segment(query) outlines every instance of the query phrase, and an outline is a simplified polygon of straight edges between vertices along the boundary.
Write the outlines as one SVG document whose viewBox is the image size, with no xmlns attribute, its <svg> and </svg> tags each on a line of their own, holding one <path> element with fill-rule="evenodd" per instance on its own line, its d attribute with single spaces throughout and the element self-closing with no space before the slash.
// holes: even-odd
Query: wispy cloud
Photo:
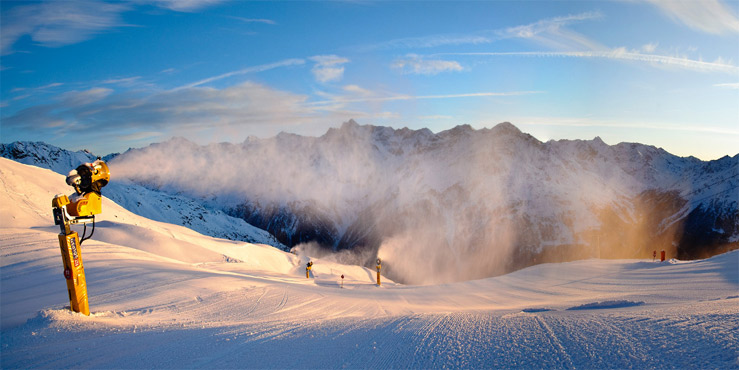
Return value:
<svg viewBox="0 0 739 370">
<path fill-rule="evenodd" d="M 149 132 L 175 131 L 182 128 L 197 129 L 203 127 L 233 127 L 254 125 L 287 124 L 307 119 L 315 115 L 315 109 L 306 106 L 307 96 L 294 94 L 251 82 L 244 83 L 223 89 L 195 87 L 172 91 L 151 90 L 147 93 L 137 92 L 113 93 L 110 89 L 96 88 L 83 91 L 74 91 L 62 95 L 54 102 L 27 108 L 3 118 L 3 126 L 30 132 L 50 126 L 65 130 L 72 128 L 78 130 L 93 129 L 106 133 L 129 133 L 141 130 Z"/>
<path fill-rule="evenodd" d="M 346 92 L 357 95 L 366 97 L 371 96 L 375 93 L 367 89 L 361 87 L 357 85 L 346 85 L 341 89 Z"/>
<path fill-rule="evenodd" d="M 160 137 L 164 135 L 162 132 L 152 131 L 140 131 L 142 132 L 131 133 L 133 134 L 117 135 L 117 139 L 121 141 L 136 141 Z"/>
<path fill-rule="evenodd" d="M 538 91 L 514 91 L 510 92 L 482 92 L 474 93 L 435 95 L 402 95 L 383 96 L 361 97 L 349 97 L 351 98 L 338 97 L 328 100 L 312 102 L 307 104 L 313 106 L 330 105 L 338 103 L 350 103 L 373 102 L 401 101 L 412 100 L 445 99 L 472 98 L 483 97 L 523 96 L 521 95 L 539 94 L 544 92 Z"/>
<path fill-rule="evenodd" d="M 20 87 L 18 88 L 14 88 L 10 91 L 13 93 L 15 92 L 28 91 L 42 91 L 53 88 L 62 86 L 65 84 L 57 82 L 53 82 L 55 83 L 49 83 L 49 84 L 33 88 L 24 88 Z"/>
<path fill-rule="evenodd" d="M 156 6 L 180 12 L 192 12 L 200 10 L 207 7 L 219 4 L 224 2 L 226 0 L 139 0 L 139 2 L 144 3 L 150 3 Z"/>
<path fill-rule="evenodd" d="M 708 33 L 716 34 L 731 33 L 739 33 L 739 21 L 733 11 L 718 0 L 685 1 L 665 0 L 646 0 L 653 4 L 670 17 L 684 24 L 693 29 Z"/>
<path fill-rule="evenodd" d="M 428 59 L 416 54 L 407 54 L 404 58 L 398 59 L 391 65 L 392 68 L 400 70 L 404 73 L 428 75 L 435 75 L 443 72 L 458 71 L 463 71 L 464 69 L 458 62 L 438 59 Z"/>
<path fill-rule="evenodd" d="M 719 72 L 733 74 L 739 73 L 739 67 L 720 59 L 714 62 L 708 62 L 680 57 L 639 53 L 635 51 L 629 51 L 624 48 L 618 48 L 605 51 L 554 52 L 510 52 L 466 53 L 443 53 L 435 55 L 480 56 L 517 56 L 540 57 L 562 57 L 585 58 L 595 58 L 642 62 L 658 65 L 681 68 L 701 72 Z"/>
<path fill-rule="evenodd" d="M 234 16 L 230 16 L 228 17 L 234 19 L 247 23 L 260 23 L 265 24 L 274 25 L 278 24 L 273 20 L 267 19 L 261 19 L 247 18 Z"/>
<path fill-rule="evenodd" d="M 560 50 L 597 50 L 605 48 L 602 45 L 579 33 L 573 31 L 566 28 L 566 26 L 579 22 L 590 20 L 595 20 L 601 18 L 602 14 L 598 12 L 586 12 L 578 14 L 541 20 L 530 24 L 507 28 L 495 32 L 498 39 L 504 39 L 519 38 L 528 40 L 534 42 L 551 49 Z"/>
<path fill-rule="evenodd" d="M 199 86 L 189 87 L 176 90 L 143 89 L 119 92 L 103 87 L 94 87 L 86 90 L 65 92 L 47 103 L 29 107 L 2 117 L 3 127 L 19 132 L 33 133 L 42 128 L 51 135 L 67 133 L 71 130 L 82 132 L 93 130 L 99 135 L 116 135 L 131 141 L 146 138 L 137 132 L 154 133 L 195 132 L 199 130 L 216 128 L 217 132 L 248 132 L 269 131 L 269 126 L 282 130 L 303 125 L 319 125 L 353 116 L 381 119 L 389 119 L 401 117 L 397 113 L 380 109 L 371 103 L 413 100 L 480 98 L 489 97 L 516 96 L 539 93 L 534 91 L 484 92 L 414 96 L 398 94 L 388 95 L 379 95 L 356 85 L 347 85 L 339 90 L 346 96 L 327 96 L 326 100 L 311 102 L 309 96 L 276 89 L 254 82 L 245 82 L 240 84 L 221 89 Z M 353 110 L 345 109 L 352 104 Z"/>
<path fill-rule="evenodd" d="M 272 63 L 249 67 L 239 70 L 226 73 L 194 82 L 174 89 L 175 90 L 179 90 L 186 89 L 206 84 L 212 82 L 235 76 L 248 74 L 262 72 L 276 68 L 292 66 L 305 64 L 305 60 L 301 59 L 288 59 Z"/>
<path fill-rule="evenodd" d="M 641 51 L 645 52 L 650 54 L 655 52 L 658 46 L 658 43 L 649 43 L 647 44 L 646 44 L 641 47 Z"/>
<path fill-rule="evenodd" d="M 136 84 L 141 78 L 141 76 L 135 76 L 133 77 L 123 78 L 113 79 L 109 79 L 102 82 L 105 84 L 112 84 L 126 86 L 132 86 Z"/>
<path fill-rule="evenodd" d="M 316 63 L 315 64 L 311 71 L 317 81 L 323 83 L 342 80 L 344 72 L 344 64 L 348 63 L 349 59 L 333 55 L 320 55 L 311 57 L 309 59 Z"/>
<path fill-rule="evenodd" d="M 192 12 L 222 2 L 223 0 L 147 0 L 125 2 L 110 2 L 91 0 L 61 1 L 53 0 L 15 6 L 3 14 L 2 21 L 2 31 L 0 35 L 0 54 L 4 55 L 13 52 L 13 45 L 22 37 L 28 35 L 37 44 L 46 47 L 58 47 L 78 43 L 92 38 L 96 35 L 115 28 L 129 26 L 121 18 L 122 13 L 133 10 L 137 4 L 150 4 L 163 8 L 183 12 Z"/>
<path fill-rule="evenodd" d="M 5 54 L 10 53 L 17 40 L 26 35 L 30 35 L 31 39 L 42 46 L 57 47 L 77 43 L 91 38 L 95 35 L 109 29 L 126 25 L 119 15 L 130 8 L 122 3 L 109 3 L 94 1 L 51 1 L 41 3 L 16 6 L 3 14 L 0 53 Z"/>
<path fill-rule="evenodd" d="M 490 35 L 485 35 L 481 34 L 465 35 L 436 35 L 421 37 L 401 38 L 359 48 L 362 51 L 369 51 L 389 49 L 408 49 L 429 48 L 450 45 L 486 44 L 495 41 Z"/>
<path fill-rule="evenodd" d="M 360 51 L 370 51 L 388 49 L 409 49 L 430 48 L 444 46 L 473 45 L 486 44 L 505 39 L 522 38 L 545 44 L 561 46 L 566 44 L 568 48 L 584 45 L 591 49 L 596 48 L 597 44 L 581 35 L 564 29 L 565 26 L 584 21 L 597 19 L 603 16 L 598 12 L 586 12 L 577 14 L 540 20 L 533 23 L 518 26 L 499 29 L 481 31 L 469 34 L 442 34 L 419 37 L 401 38 L 359 48 Z"/>
<path fill-rule="evenodd" d="M 62 94 L 60 97 L 62 104 L 66 106 L 78 106 L 87 105 L 101 100 L 110 95 L 114 91 L 111 89 L 97 87 L 99 88 L 93 88 L 83 91 L 72 91 Z"/>
<path fill-rule="evenodd" d="M 739 83 L 722 83 L 720 84 L 715 84 L 712 86 L 717 87 L 731 89 L 739 89 Z"/>
<path fill-rule="evenodd" d="M 698 132 L 731 135 L 739 135 L 739 129 L 735 129 L 702 125 L 685 125 L 668 123 L 637 121 L 618 121 L 603 119 L 603 120 L 588 118 L 547 117 L 546 117 L 519 117 L 514 120 L 520 125 L 543 126 L 585 127 L 600 127 L 638 129 L 654 129 L 670 131 Z"/>
<path fill-rule="evenodd" d="M 506 28 L 507 29 L 496 31 L 502 38 L 518 37 L 527 38 L 533 37 L 541 33 L 559 29 L 564 26 L 581 21 L 597 19 L 602 17 L 601 12 L 584 12 L 577 14 L 564 16 L 545 19 L 530 24 Z"/>
</svg>

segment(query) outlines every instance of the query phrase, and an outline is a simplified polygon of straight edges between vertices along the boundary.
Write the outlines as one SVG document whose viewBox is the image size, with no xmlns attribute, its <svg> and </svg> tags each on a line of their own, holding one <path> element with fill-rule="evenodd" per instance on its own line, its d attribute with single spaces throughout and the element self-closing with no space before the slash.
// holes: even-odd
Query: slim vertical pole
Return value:
<svg viewBox="0 0 739 370">
<path fill-rule="evenodd" d="M 60 226 L 61 231 L 58 237 L 64 269 L 64 275 L 66 280 L 71 310 L 89 316 L 90 314 L 85 274 L 81 253 L 80 242 L 77 232 L 70 230 L 69 221 L 64 214 L 62 209 L 69 201 L 67 196 L 58 196 L 53 199 L 52 204 L 54 211 L 55 223 Z"/>
<path fill-rule="evenodd" d="M 376 265 L 377 273 L 377 286 L 381 286 L 381 277 L 380 273 L 381 269 L 381 259 L 378 258 L 377 261 L 377 267 Z"/>
</svg>

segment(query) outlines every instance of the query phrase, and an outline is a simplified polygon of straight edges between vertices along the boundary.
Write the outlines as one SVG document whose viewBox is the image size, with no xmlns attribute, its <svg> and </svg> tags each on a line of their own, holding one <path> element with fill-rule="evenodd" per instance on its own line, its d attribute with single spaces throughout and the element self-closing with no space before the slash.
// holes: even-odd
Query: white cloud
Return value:
<svg viewBox="0 0 739 370">
<path fill-rule="evenodd" d="M 62 104 L 66 106 L 78 106 L 87 105 L 101 100 L 110 95 L 113 91 L 112 89 L 104 88 L 92 88 L 84 91 L 72 91 L 62 94 L 60 97 Z"/>
<path fill-rule="evenodd" d="M 641 47 L 641 51 L 645 52 L 646 53 L 650 53 L 650 54 L 655 52 L 658 45 L 658 43 L 648 43 L 650 44 L 646 44 Z"/>
<path fill-rule="evenodd" d="M 230 77 L 234 76 L 261 72 L 281 67 L 286 67 L 290 66 L 301 65 L 306 62 L 302 59 L 286 59 L 278 62 L 267 64 L 249 67 L 239 70 L 226 73 L 194 82 L 175 89 L 176 90 L 187 89 Z"/>
<path fill-rule="evenodd" d="M 12 93 L 23 91 L 31 90 L 32 91 L 42 91 L 53 88 L 65 85 L 62 83 L 54 82 L 56 83 L 52 83 L 45 85 L 33 88 L 29 88 L 17 87 L 12 89 L 11 92 Z"/>
<path fill-rule="evenodd" d="M 739 89 L 739 83 L 722 83 L 720 84 L 715 84 L 712 86 L 716 87 L 732 89 Z"/>
<path fill-rule="evenodd" d="M 399 113 L 386 111 L 384 112 L 380 112 L 372 114 L 366 115 L 364 116 L 368 118 L 381 119 L 386 119 L 384 120 L 391 119 L 400 119 L 401 115 Z"/>
<path fill-rule="evenodd" d="M 523 38 L 552 47 L 572 49 L 576 47 L 592 49 L 597 49 L 599 45 L 580 34 L 564 29 L 565 26 L 582 21 L 598 19 L 603 16 L 598 12 L 586 12 L 572 15 L 545 19 L 529 24 L 501 29 L 482 31 L 470 34 L 445 34 L 420 37 L 393 39 L 389 41 L 359 48 L 363 51 L 371 51 L 381 49 L 408 49 L 429 48 L 453 45 L 475 45 L 491 43 L 502 39 Z"/>
<path fill-rule="evenodd" d="M 152 4 L 159 7 L 182 12 L 192 12 L 221 2 L 224 0 L 143 0 L 127 2 L 108 2 L 92 0 L 78 0 L 72 1 L 52 0 L 43 2 L 19 5 L 10 9 L 2 14 L 2 32 L 0 32 L 0 54 L 4 55 L 15 51 L 11 48 L 21 37 L 29 35 L 34 42 L 44 47 L 58 47 L 78 43 L 92 38 L 96 35 L 117 27 L 130 26 L 121 19 L 121 14 L 134 9 L 134 4 Z"/>
<path fill-rule="evenodd" d="M 375 94 L 371 91 L 363 88 L 357 85 L 345 85 L 342 89 L 347 92 L 350 93 L 361 96 L 365 96 L 366 97 L 374 95 Z"/>
<path fill-rule="evenodd" d="M 273 20 L 267 19 L 260 19 L 248 18 L 233 16 L 228 17 L 234 19 L 247 23 L 260 23 L 265 24 L 274 25 L 278 24 Z"/>
<path fill-rule="evenodd" d="M 413 54 L 409 54 L 405 58 L 396 60 L 392 65 L 392 68 L 398 69 L 405 73 L 429 75 L 435 75 L 442 72 L 457 71 L 463 71 L 464 69 L 457 61 L 451 61 L 435 59 L 427 59 L 421 56 Z"/>
<path fill-rule="evenodd" d="M 519 117 L 512 120 L 522 125 L 541 126 L 589 127 L 608 127 L 619 128 L 642 129 L 656 129 L 668 131 L 678 131 L 695 132 L 712 133 L 739 136 L 739 129 L 729 129 L 721 127 L 715 127 L 700 125 L 685 125 L 670 123 L 635 121 L 628 122 L 624 121 L 604 120 L 588 118 L 548 117 Z"/>
<path fill-rule="evenodd" d="M 119 15 L 130 8 L 121 3 L 109 3 L 94 1 L 53 1 L 42 3 L 17 6 L 9 10 L 3 16 L 2 32 L 0 38 L 0 53 L 5 54 L 12 52 L 12 47 L 22 36 L 29 35 L 33 41 L 47 47 L 57 47 L 80 42 L 91 38 L 95 35 L 109 29 L 125 25 Z"/>
<path fill-rule="evenodd" d="M 220 3 L 224 2 L 224 0 L 145 0 L 140 2 L 150 3 L 159 7 L 175 11 L 184 12 L 193 12 L 204 8 L 209 6 L 216 5 Z"/>
<path fill-rule="evenodd" d="M 715 62 L 707 62 L 700 60 L 695 60 L 682 57 L 677 57 L 649 54 L 645 54 L 634 51 L 629 51 L 624 48 L 618 48 L 602 51 L 560 52 L 511 52 L 451 53 L 435 54 L 439 55 L 494 56 L 522 56 L 545 57 L 564 57 L 587 58 L 596 58 L 643 62 L 657 65 L 675 67 L 702 72 L 719 72 L 733 74 L 739 73 L 739 67 L 720 59 Z"/>
<path fill-rule="evenodd" d="M 520 38 L 527 39 L 552 49 L 563 50 L 594 50 L 603 49 L 603 46 L 579 33 L 566 29 L 565 26 L 578 22 L 597 19 L 603 16 L 598 12 L 586 12 L 578 14 L 541 20 L 537 22 L 525 25 L 507 28 L 496 32 L 499 39 Z"/>
<path fill-rule="evenodd" d="M 672 18 L 679 21 L 693 29 L 713 34 L 734 33 L 739 33 L 739 20 L 731 9 L 718 0 L 707 0 L 693 1 L 685 0 L 681 1 L 669 0 L 646 0 L 656 6 L 662 11 Z"/>
<path fill-rule="evenodd" d="M 363 51 L 368 51 L 388 49 L 428 48 L 450 45 L 456 45 L 483 44 L 490 43 L 495 40 L 488 35 L 479 34 L 475 35 L 435 35 L 423 37 L 406 38 L 396 39 L 373 45 L 371 45 L 360 48 Z"/>
<path fill-rule="evenodd" d="M 52 103 L 30 107 L 3 118 L 3 126 L 32 132 L 40 127 L 48 127 L 50 122 L 57 122 L 61 130 L 73 127 L 78 130 L 91 129 L 119 134 L 135 132 L 139 130 L 151 132 L 175 131 L 182 128 L 221 127 L 233 127 L 256 125 L 284 125 L 299 124 L 316 116 L 316 109 L 306 106 L 307 96 L 274 89 L 254 82 L 245 83 L 222 89 L 195 87 L 172 91 L 153 90 L 122 93 L 113 93 L 111 89 L 95 88 L 83 91 L 73 91 L 61 95 Z"/>
<path fill-rule="evenodd" d="M 163 136 L 163 132 L 147 131 L 140 131 L 142 132 L 137 132 L 130 134 L 120 135 L 116 138 L 121 141 L 135 141 L 154 138 Z"/>
<path fill-rule="evenodd" d="M 140 80 L 141 76 L 135 76 L 133 77 L 124 78 L 116 79 L 109 79 L 102 82 L 105 84 L 116 84 L 126 86 L 130 86 L 134 84 L 139 80 Z"/>
<path fill-rule="evenodd" d="M 328 100 L 308 103 L 308 105 L 317 106 L 329 105 L 332 106 L 338 103 L 351 103 L 374 102 L 399 101 L 412 100 L 446 99 L 486 97 L 518 96 L 542 93 L 541 91 L 514 91 L 510 92 L 489 92 L 471 93 L 457 94 L 435 95 L 402 95 L 378 96 L 366 97 L 348 98 L 338 97 Z"/>
<path fill-rule="evenodd" d="M 321 55 L 308 58 L 316 63 L 312 69 L 312 73 L 317 81 L 323 83 L 341 80 L 343 78 L 344 70 L 343 64 L 349 63 L 349 59 L 333 55 Z"/>
</svg>

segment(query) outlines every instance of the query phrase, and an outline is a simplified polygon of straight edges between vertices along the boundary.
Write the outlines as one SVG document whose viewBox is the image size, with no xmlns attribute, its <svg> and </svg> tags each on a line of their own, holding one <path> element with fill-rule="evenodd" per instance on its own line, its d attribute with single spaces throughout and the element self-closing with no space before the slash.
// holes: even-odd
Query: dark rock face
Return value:
<svg viewBox="0 0 739 370">
<path fill-rule="evenodd" d="M 334 245 L 339 236 L 333 222 L 325 215 L 321 213 L 313 206 L 295 203 L 282 207 L 273 205 L 261 206 L 257 203 L 244 203 L 226 210 L 229 215 L 243 219 L 248 223 L 258 228 L 268 231 L 279 241 L 285 245 L 292 247 L 303 243 L 314 242 L 327 247 Z"/>
<path fill-rule="evenodd" d="M 739 248 L 739 242 L 731 242 L 731 236 L 736 235 L 739 230 L 736 202 L 733 209 L 721 206 L 713 208 L 709 207 L 704 209 L 702 206 L 691 211 L 684 220 L 682 233 L 679 237 L 679 243 L 677 249 L 677 259 L 694 259 L 705 258 Z"/>
</svg>

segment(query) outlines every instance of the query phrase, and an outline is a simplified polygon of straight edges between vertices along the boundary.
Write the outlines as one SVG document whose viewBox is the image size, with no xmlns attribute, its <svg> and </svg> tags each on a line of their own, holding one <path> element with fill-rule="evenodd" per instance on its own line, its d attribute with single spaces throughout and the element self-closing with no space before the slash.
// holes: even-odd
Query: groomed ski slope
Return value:
<svg viewBox="0 0 739 370">
<path fill-rule="evenodd" d="M 181 227 L 143 219 L 105 199 L 94 237 L 83 244 L 82 255 L 87 276 L 92 315 L 87 317 L 69 311 L 58 243 L 50 205 L 54 194 L 71 192 L 60 174 L 0 158 L 0 246 L 0 291 L 1 344 L 0 368 L 446 368 L 739 368 L 739 250 L 701 261 L 590 260 L 537 266 L 494 278 L 437 286 L 404 286 L 385 280 L 381 288 L 374 285 L 374 271 L 315 259 L 313 278 L 305 279 L 304 258 L 266 246 L 214 239 Z M 343 290 L 339 286 L 341 273 L 346 276 Z"/>
</svg>

